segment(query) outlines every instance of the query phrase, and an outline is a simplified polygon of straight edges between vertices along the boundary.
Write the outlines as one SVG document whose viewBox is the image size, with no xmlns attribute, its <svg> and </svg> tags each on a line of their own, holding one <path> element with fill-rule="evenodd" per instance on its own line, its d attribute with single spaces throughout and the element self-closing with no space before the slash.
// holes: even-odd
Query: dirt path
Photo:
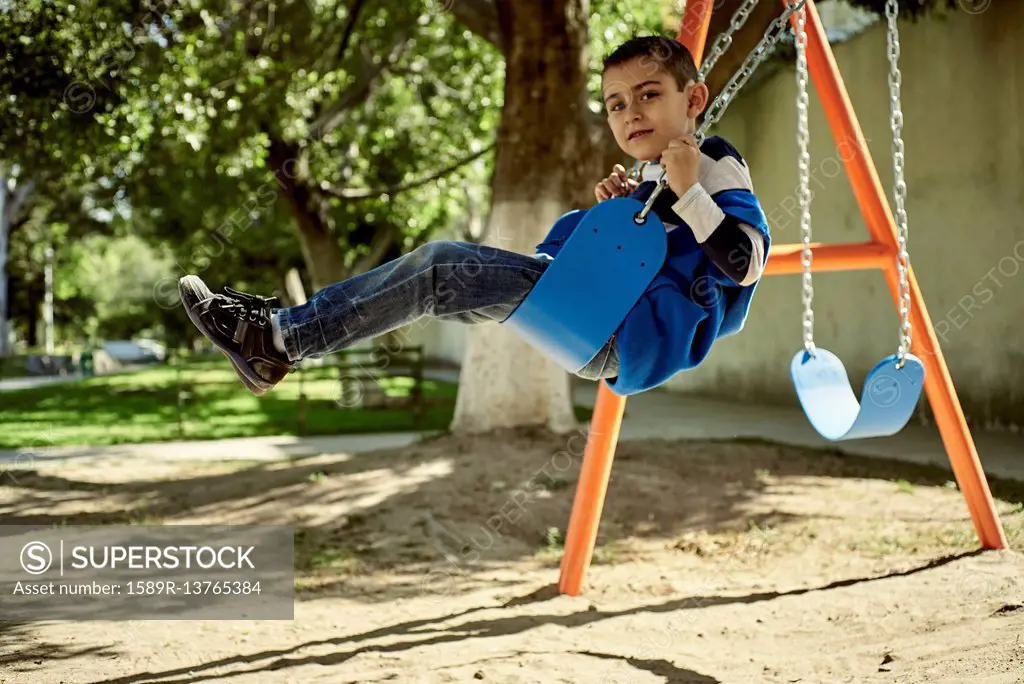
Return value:
<svg viewBox="0 0 1024 684">
<path fill-rule="evenodd" d="M 1024 682 L 1024 559 L 1015 553 L 979 552 L 961 496 L 942 471 L 760 444 L 640 442 L 620 446 L 602 525 L 599 551 L 583 598 L 555 596 L 560 536 L 571 508 L 580 440 L 512 431 L 486 438 L 441 438 L 411 447 L 355 456 L 337 454 L 277 463 L 87 460 L 20 473 L 0 494 L 4 524 L 209 523 L 296 524 L 297 604 L 293 622 L 112 622 L 21 624 L 0 623 L 0 683 L 132 684 L 144 682 L 555 682 Z M 1024 545 L 1024 486 L 994 482 L 1003 524 L 1014 548 Z"/>
</svg>

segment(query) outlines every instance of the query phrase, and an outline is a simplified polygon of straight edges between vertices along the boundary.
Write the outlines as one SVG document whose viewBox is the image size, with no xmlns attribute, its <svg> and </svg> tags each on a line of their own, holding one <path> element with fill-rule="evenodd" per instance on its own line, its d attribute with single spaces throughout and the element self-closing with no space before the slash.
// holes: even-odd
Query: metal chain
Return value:
<svg viewBox="0 0 1024 684">
<path fill-rule="evenodd" d="M 707 53 L 699 72 L 699 80 L 704 81 L 708 73 L 712 70 L 719 59 L 729 48 L 733 41 L 733 35 L 743 27 L 752 11 L 760 0 L 746 0 L 735 12 L 730 21 L 730 26 L 718 36 Z"/>
<path fill-rule="evenodd" d="M 639 182 L 642 180 L 642 176 L 645 169 L 651 162 L 647 161 L 642 161 L 637 160 L 634 164 L 627 177 L 632 180 Z"/>
<path fill-rule="evenodd" d="M 741 66 L 724 87 L 719 95 L 706 111 L 704 121 L 695 134 L 698 144 L 702 144 L 707 130 L 719 121 L 724 114 L 735 94 L 739 92 L 767 56 L 772 53 L 776 44 L 786 32 L 790 16 L 805 6 L 807 0 L 799 0 L 793 5 L 788 7 L 770 23 L 761 39 L 749 54 Z"/>
<path fill-rule="evenodd" d="M 799 185 L 800 225 L 803 247 L 802 251 L 803 279 L 802 297 L 804 306 L 803 321 L 803 338 L 806 351 L 813 356 L 815 349 L 813 338 L 814 313 L 812 305 L 814 292 L 812 283 L 811 218 L 810 206 L 811 196 L 809 185 L 810 177 L 809 133 L 808 116 L 809 101 L 808 90 L 808 66 L 806 52 L 806 42 L 807 38 L 805 29 L 806 13 L 804 9 L 797 14 L 796 43 L 796 73 L 798 89 L 797 105 L 798 117 L 797 139 L 799 150 L 798 168 L 799 172 Z"/>
<path fill-rule="evenodd" d="M 898 355 L 896 367 L 901 369 L 904 364 L 906 355 L 910 352 L 912 337 L 910 318 L 911 298 L 909 284 L 909 255 L 907 247 L 909 234 L 908 220 L 905 205 L 907 188 L 904 176 L 904 146 L 902 138 L 903 115 L 901 107 L 901 85 L 902 79 L 898 64 L 900 45 L 897 23 L 898 5 L 897 0 L 887 0 L 885 11 L 888 22 L 887 44 L 890 65 L 889 84 L 890 90 L 891 126 L 893 137 L 894 194 L 899 248 L 897 259 L 899 278 L 899 311 L 901 319 Z"/>
<path fill-rule="evenodd" d="M 703 143 L 708 129 L 716 123 L 724 114 L 735 94 L 739 92 L 763 61 L 772 51 L 777 43 L 785 33 L 790 16 L 805 5 L 806 0 L 798 0 L 795 4 L 786 8 L 783 13 L 772 21 L 758 43 L 745 59 L 741 66 L 732 77 L 706 111 L 704 121 L 694 134 L 698 149 Z M 641 211 L 633 220 L 638 223 L 643 223 L 653 206 L 656 199 L 668 184 L 666 180 L 666 171 L 663 170 L 657 185 Z"/>
</svg>

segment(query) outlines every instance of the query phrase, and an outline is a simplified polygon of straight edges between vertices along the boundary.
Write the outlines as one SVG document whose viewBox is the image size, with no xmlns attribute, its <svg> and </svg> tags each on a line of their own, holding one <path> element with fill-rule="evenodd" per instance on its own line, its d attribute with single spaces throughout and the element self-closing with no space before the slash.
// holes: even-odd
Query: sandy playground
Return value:
<svg viewBox="0 0 1024 684">
<path fill-rule="evenodd" d="M 0 684 L 41 684 L 451 682 L 740 683 L 883 682 L 1024 683 L 1024 558 L 1014 552 L 979 552 L 963 500 L 947 472 L 759 443 L 645 441 L 620 444 L 595 559 L 583 597 L 556 596 L 560 540 L 572 502 L 578 462 L 565 460 L 566 438 L 541 432 L 511 431 L 473 438 L 439 437 L 410 447 L 357 455 L 334 454 L 277 463 L 83 460 L 19 471 L 0 491 L 0 512 L 7 524 L 248 523 L 297 525 L 295 621 L 0 623 Z M 1012 548 L 1024 547 L 1024 483 L 991 483 Z"/>
</svg>

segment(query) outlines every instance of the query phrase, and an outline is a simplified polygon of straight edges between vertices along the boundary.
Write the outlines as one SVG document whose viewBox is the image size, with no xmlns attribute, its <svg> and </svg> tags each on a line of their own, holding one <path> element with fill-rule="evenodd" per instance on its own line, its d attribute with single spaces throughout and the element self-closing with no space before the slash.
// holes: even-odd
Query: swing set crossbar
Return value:
<svg viewBox="0 0 1024 684">
<path fill-rule="evenodd" d="M 808 68 L 836 141 L 854 141 L 858 153 L 842 159 L 871 239 L 868 243 L 813 245 L 812 271 L 843 271 L 881 268 L 896 305 L 899 300 L 899 276 L 896 260 L 898 249 L 896 224 L 813 0 L 805 1 Z M 912 352 L 926 364 L 925 390 L 959 487 L 962 492 L 982 548 L 1003 550 L 1008 546 L 980 460 L 912 267 L 907 268 L 911 300 Z M 579 595 L 592 558 L 626 400 L 615 394 L 601 381 L 567 531 L 558 592 L 574 596 Z M 677 39 L 689 48 L 699 66 L 703 56 L 713 4 L 711 0 L 688 0 Z M 764 276 L 802 273 L 802 244 L 772 246 Z M 796 26 L 796 14 L 789 19 Z"/>
<path fill-rule="evenodd" d="M 894 248 L 875 242 L 837 244 L 810 243 L 813 253 L 812 270 L 817 272 L 880 269 L 889 269 L 895 262 L 897 252 Z M 772 246 L 765 269 L 764 275 L 777 275 L 798 274 L 802 272 L 802 243 Z"/>
</svg>

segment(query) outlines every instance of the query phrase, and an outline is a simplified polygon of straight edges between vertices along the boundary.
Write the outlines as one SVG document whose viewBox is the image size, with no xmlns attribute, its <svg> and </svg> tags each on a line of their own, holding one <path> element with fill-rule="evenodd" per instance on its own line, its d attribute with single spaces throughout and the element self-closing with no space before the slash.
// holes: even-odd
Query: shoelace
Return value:
<svg viewBox="0 0 1024 684">
<path fill-rule="evenodd" d="M 218 308 L 230 314 L 261 326 L 270 320 L 270 303 L 277 301 L 277 297 L 262 297 L 241 292 L 225 286 L 226 295 L 217 295 L 216 300 Z"/>
</svg>

